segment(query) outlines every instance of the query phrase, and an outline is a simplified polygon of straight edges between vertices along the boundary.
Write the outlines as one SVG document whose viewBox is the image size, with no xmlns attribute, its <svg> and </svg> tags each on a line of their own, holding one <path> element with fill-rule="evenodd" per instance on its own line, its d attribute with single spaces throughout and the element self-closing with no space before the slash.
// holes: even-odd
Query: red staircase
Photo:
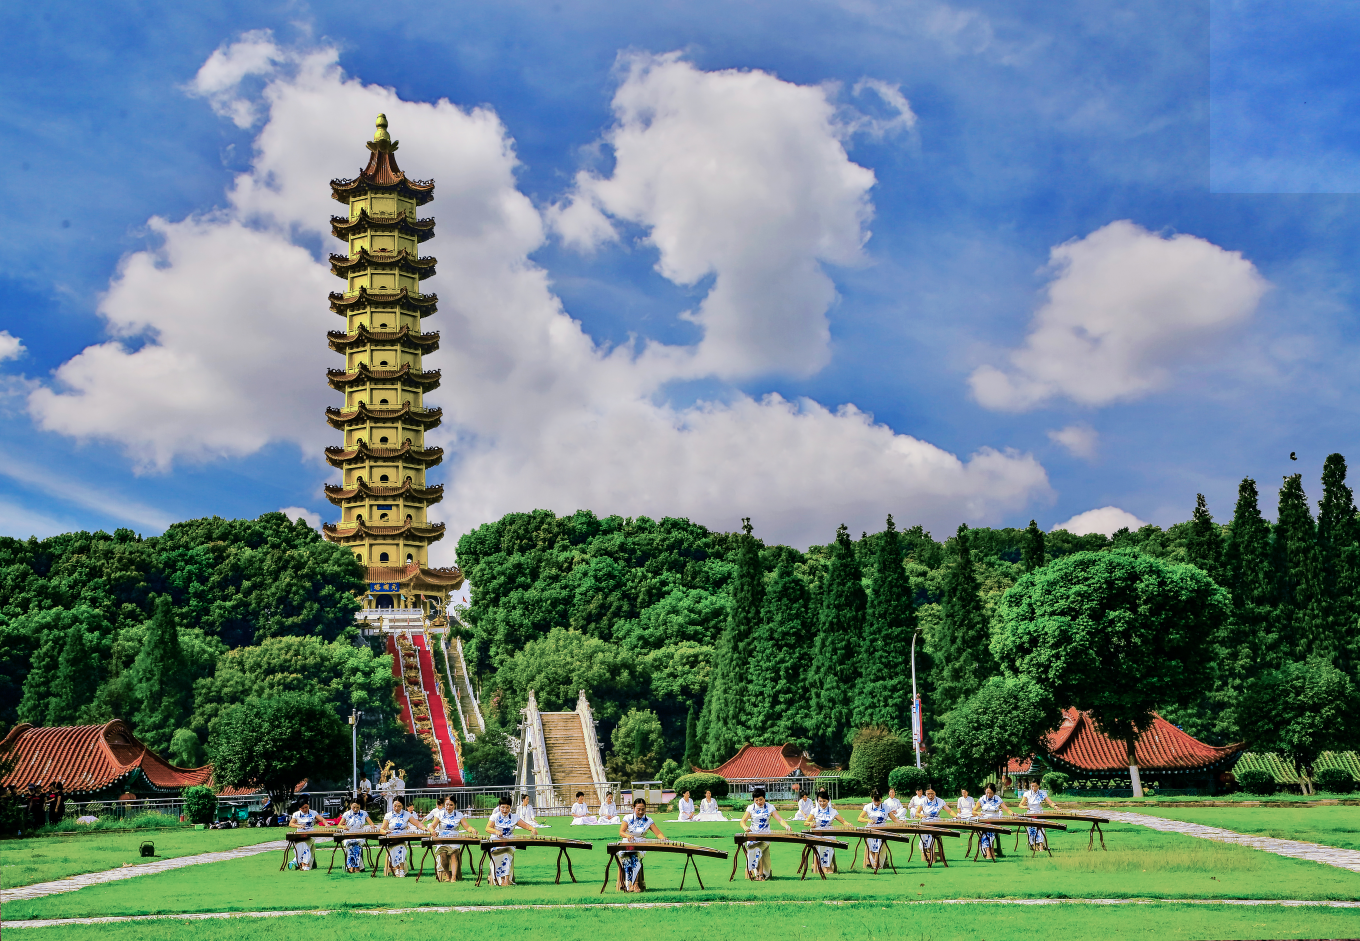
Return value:
<svg viewBox="0 0 1360 941">
<path fill-rule="evenodd" d="M 410 733 L 415 734 L 414 718 L 411 710 L 410 703 L 405 691 L 405 685 L 400 668 L 400 658 L 393 638 L 390 634 L 387 638 L 387 651 L 393 658 L 392 670 L 395 681 L 395 694 L 400 710 L 400 719 Z"/>
<path fill-rule="evenodd" d="M 416 649 L 422 685 L 428 702 L 433 732 L 440 751 L 441 762 L 452 785 L 461 787 L 464 783 L 451 730 L 448 725 L 444 704 L 438 690 L 432 657 L 425 635 L 417 634 L 412 637 Z"/>
</svg>

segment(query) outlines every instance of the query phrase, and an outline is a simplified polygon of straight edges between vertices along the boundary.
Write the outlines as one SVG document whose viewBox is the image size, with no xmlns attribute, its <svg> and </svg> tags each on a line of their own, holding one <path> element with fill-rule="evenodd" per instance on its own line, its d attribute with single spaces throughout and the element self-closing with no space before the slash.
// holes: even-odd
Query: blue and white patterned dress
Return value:
<svg viewBox="0 0 1360 941">
<path fill-rule="evenodd" d="M 432 820 L 436 823 L 435 836 L 446 837 L 455 835 L 460 828 L 459 824 L 468 816 L 455 809 L 447 812 L 443 807 L 437 807 L 426 819 Z M 437 848 L 435 855 L 437 877 L 440 874 L 452 876 L 461 871 L 461 857 L 462 847 L 454 845 L 442 845 Z M 459 868 L 454 869 L 455 859 Z"/>
<path fill-rule="evenodd" d="M 502 847 L 491 851 L 493 885 L 513 884 L 513 869 L 514 847 Z M 496 835 L 502 838 L 509 838 L 513 836 L 516 825 L 520 819 L 517 814 L 502 814 L 498 809 L 490 816 L 490 824 L 496 829 Z"/>
<path fill-rule="evenodd" d="M 938 797 L 924 800 L 920 803 L 921 813 L 921 823 L 928 825 L 939 821 L 941 812 L 946 806 L 946 802 Z M 921 844 L 923 851 L 928 851 L 933 847 L 935 838 L 932 834 L 923 834 L 921 836 Z"/>
<path fill-rule="evenodd" d="M 621 888 L 633 891 L 642 870 L 642 859 L 646 851 L 620 851 L 616 853 L 620 871 Z M 653 825 L 652 818 L 645 814 L 639 817 L 635 812 L 622 819 L 630 837 L 637 839 L 644 838 Z"/>
<path fill-rule="evenodd" d="M 1004 801 L 1000 795 L 987 796 L 984 792 L 984 796 L 978 799 L 977 804 L 982 819 L 996 819 L 1002 816 L 1001 808 Z M 979 836 L 980 847 L 984 850 L 990 849 L 994 851 L 997 844 L 996 834 L 983 832 Z"/>
<path fill-rule="evenodd" d="M 314 840 L 308 839 L 294 843 L 295 856 L 299 870 L 310 870 L 314 864 Z M 322 817 L 314 811 L 304 812 L 300 810 L 293 813 L 290 818 L 300 832 L 305 832 L 314 829 Z"/>
<path fill-rule="evenodd" d="M 1035 791 L 1027 790 L 1021 793 L 1020 800 L 1026 807 L 1028 813 L 1042 813 L 1044 799 L 1048 796 L 1046 791 L 1040 790 Z M 1038 846 L 1046 846 L 1046 838 L 1045 831 L 1040 828 L 1032 827 L 1027 827 L 1028 841 L 1031 847 Z"/>
<path fill-rule="evenodd" d="M 769 857 L 769 843 L 764 841 L 745 843 L 747 865 L 746 874 L 748 879 L 757 881 L 769 878 L 771 871 L 771 865 Z M 754 803 L 745 808 L 751 819 L 747 830 L 751 833 L 771 833 L 770 821 L 775 811 L 774 806 L 766 802 L 762 808 Z"/>
<path fill-rule="evenodd" d="M 889 819 L 889 812 L 880 802 L 876 803 L 872 802 L 863 807 L 868 819 L 867 824 L 871 827 L 883 825 Z M 865 840 L 865 866 L 877 869 L 882 867 L 879 857 L 883 844 L 882 840 L 869 838 Z"/>
<path fill-rule="evenodd" d="M 809 830 L 820 830 L 829 829 L 838 815 L 833 805 L 829 803 L 824 809 L 816 803 L 807 818 L 810 824 Z M 834 863 L 834 849 L 829 847 L 818 847 L 814 850 L 822 870 L 830 870 Z"/>
<path fill-rule="evenodd" d="M 388 847 L 386 866 L 386 874 L 401 877 L 406 876 L 409 857 L 408 845 L 404 843 L 396 843 Z M 410 810 L 404 810 L 399 813 L 394 811 L 384 815 L 384 823 L 389 834 L 416 830 L 415 816 Z"/>
<path fill-rule="evenodd" d="M 360 839 L 344 840 L 343 844 L 345 851 L 345 865 L 347 870 L 363 870 L 363 852 L 364 840 Z M 345 812 L 342 816 L 342 822 L 346 830 L 354 830 L 363 829 L 371 826 L 371 820 L 364 810 Z"/>
</svg>

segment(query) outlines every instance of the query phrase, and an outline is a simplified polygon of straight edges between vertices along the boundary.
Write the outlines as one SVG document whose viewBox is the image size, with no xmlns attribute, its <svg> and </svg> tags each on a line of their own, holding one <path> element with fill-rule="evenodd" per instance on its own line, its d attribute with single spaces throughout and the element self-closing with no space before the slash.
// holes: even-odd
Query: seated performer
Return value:
<svg viewBox="0 0 1360 941">
<path fill-rule="evenodd" d="M 403 799 L 394 795 L 391 802 L 392 810 L 385 815 L 379 829 L 382 835 L 406 833 L 418 831 L 416 815 L 405 808 Z M 404 877 L 407 873 L 409 861 L 409 852 L 406 844 L 400 843 L 389 847 L 386 856 L 384 874 L 390 876 Z"/>
<path fill-rule="evenodd" d="M 538 829 L 551 828 L 547 825 L 536 822 L 535 811 L 532 805 L 528 794 L 524 794 L 517 812 L 521 820 Z"/>
<path fill-rule="evenodd" d="M 770 833 L 770 819 L 774 817 L 788 832 L 792 829 L 771 804 L 767 803 L 764 788 L 755 788 L 752 792 L 753 802 L 747 808 L 741 820 L 742 827 L 749 833 Z M 768 842 L 763 841 L 746 843 L 745 848 L 747 864 L 746 875 L 750 881 L 765 881 L 771 877 L 772 872 Z"/>
<path fill-rule="evenodd" d="M 644 851 L 618 851 L 616 855 L 619 866 L 617 881 L 618 889 L 630 892 L 642 892 L 645 888 L 645 881 L 642 874 Z M 640 797 L 634 800 L 633 813 L 624 818 L 619 830 L 620 837 L 635 840 L 644 838 L 650 832 L 658 839 L 666 839 L 655 822 L 646 812 L 646 801 Z"/>
<path fill-rule="evenodd" d="M 678 803 L 679 814 L 678 821 L 693 821 L 695 817 L 695 806 L 689 789 L 685 789 Z"/>
<path fill-rule="evenodd" d="M 982 820 L 999 818 L 1004 814 L 1010 813 L 1004 802 L 1004 798 L 998 794 L 996 788 L 992 783 L 988 783 L 985 787 L 983 796 L 978 800 L 978 806 Z M 979 844 L 983 857 L 989 859 L 1001 856 L 997 834 L 991 833 L 980 833 L 979 838 Z"/>
<path fill-rule="evenodd" d="M 895 788 L 890 786 L 888 790 L 888 795 L 883 801 L 883 806 L 888 811 L 890 818 L 900 820 L 905 819 L 904 806 L 896 794 Z"/>
<path fill-rule="evenodd" d="M 582 791 L 577 791 L 575 797 L 575 803 L 571 806 L 572 825 L 592 825 L 598 822 L 597 817 L 591 814 L 588 805 L 584 799 L 586 794 Z"/>
<path fill-rule="evenodd" d="M 925 794 L 925 799 L 921 805 L 922 816 L 919 822 L 928 824 L 939 820 L 942 812 L 952 817 L 954 813 L 948 809 L 947 802 L 937 797 L 933 788 L 927 787 Z M 922 833 L 921 838 L 921 844 L 924 858 L 930 860 L 938 851 L 935 845 L 935 837 L 931 834 Z"/>
<path fill-rule="evenodd" d="M 361 801 L 356 797 L 350 804 L 350 810 L 342 815 L 341 824 L 347 830 L 357 830 L 372 827 L 373 823 L 367 812 L 362 807 Z M 363 853 L 364 839 L 352 839 L 343 841 L 345 853 L 345 869 L 347 873 L 363 872 Z"/>
<path fill-rule="evenodd" d="M 1038 779 L 1030 778 L 1028 790 L 1022 791 L 1019 801 L 1025 808 L 1025 812 L 1032 814 L 1042 812 L 1044 802 L 1055 810 L 1060 810 L 1049 797 L 1046 791 L 1040 790 Z M 1028 841 L 1031 849 L 1038 848 L 1047 849 L 1046 831 L 1041 828 L 1027 827 Z"/>
<path fill-rule="evenodd" d="M 308 797 L 304 795 L 301 799 L 299 809 L 290 816 L 288 828 L 304 832 L 313 830 L 322 820 L 321 815 L 311 810 Z M 294 850 L 298 870 L 303 871 L 314 869 L 314 838 L 294 842 Z"/>
<path fill-rule="evenodd" d="M 436 807 L 426 818 L 430 822 L 427 828 L 431 835 L 437 837 L 453 836 L 460 828 L 471 834 L 476 836 L 476 831 L 468 822 L 470 818 L 457 810 L 453 796 L 446 796 L 442 804 Z M 436 881 L 450 881 L 461 880 L 462 870 L 462 845 L 438 845 L 435 852 L 436 870 Z"/>
<path fill-rule="evenodd" d="M 915 818 L 920 816 L 920 805 L 925 799 L 923 788 L 917 786 L 915 795 L 908 801 L 908 818 Z"/>
<path fill-rule="evenodd" d="M 817 803 L 805 793 L 798 802 L 797 809 L 793 819 L 796 820 L 809 821 L 812 813 Z"/>
<path fill-rule="evenodd" d="M 723 821 L 727 819 L 722 813 L 716 800 L 713 795 L 711 790 L 706 790 L 704 799 L 700 802 L 699 812 L 694 819 L 698 821 Z"/>
<path fill-rule="evenodd" d="M 875 787 L 871 792 L 871 802 L 865 805 L 858 818 L 859 822 L 866 823 L 871 827 L 884 825 L 889 819 L 889 815 L 882 802 L 880 791 Z M 883 840 L 867 838 L 864 840 L 865 850 L 864 863 L 866 867 L 875 870 L 882 868 L 882 858 Z"/>
<path fill-rule="evenodd" d="M 838 820 L 842 826 L 850 826 L 830 803 L 828 790 L 819 789 L 813 809 L 807 818 L 808 824 L 806 832 L 831 829 L 832 822 Z M 836 872 L 834 847 L 814 847 L 812 857 L 815 871 L 820 874 Z"/>
<path fill-rule="evenodd" d="M 596 821 L 598 824 L 617 825 L 621 822 L 615 802 L 615 795 L 611 792 L 609 792 L 599 807 Z"/>
<path fill-rule="evenodd" d="M 536 837 L 537 831 L 535 827 L 521 820 L 518 815 L 511 812 L 511 800 L 509 796 L 505 796 L 500 799 L 497 811 L 491 814 L 486 829 L 487 834 L 504 839 L 512 837 L 516 827 L 528 830 Z M 514 848 L 506 846 L 495 849 L 491 854 L 492 869 L 490 885 L 502 887 L 513 885 L 513 864 Z"/>
<path fill-rule="evenodd" d="M 966 819 L 975 816 L 976 802 L 970 795 L 966 788 L 961 788 L 959 797 L 956 802 L 957 811 L 956 816 L 960 819 Z"/>
</svg>

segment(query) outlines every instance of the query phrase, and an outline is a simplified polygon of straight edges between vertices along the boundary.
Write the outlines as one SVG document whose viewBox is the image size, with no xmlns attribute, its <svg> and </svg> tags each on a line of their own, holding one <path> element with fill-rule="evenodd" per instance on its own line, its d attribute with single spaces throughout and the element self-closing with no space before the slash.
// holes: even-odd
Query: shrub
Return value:
<svg viewBox="0 0 1360 941">
<path fill-rule="evenodd" d="M 889 775 L 894 768 L 907 764 L 911 759 L 911 745 L 894 731 L 882 726 L 871 726 L 859 730 L 855 735 L 848 769 L 851 775 L 860 779 L 869 787 L 887 791 Z"/>
<path fill-rule="evenodd" d="M 838 788 L 838 799 L 850 796 L 867 796 L 870 789 L 860 778 L 849 774 L 841 774 Z"/>
<path fill-rule="evenodd" d="M 1045 774 L 1041 780 L 1041 788 L 1051 795 L 1061 795 L 1070 785 L 1070 779 L 1068 775 L 1060 772 L 1053 771 Z"/>
<path fill-rule="evenodd" d="M 926 770 L 912 765 L 902 765 L 893 769 L 888 778 L 888 785 L 897 790 L 899 798 L 905 799 L 902 795 L 913 796 L 917 787 L 924 789 L 929 785 L 929 776 Z"/>
<path fill-rule="evenodd" d="M 195 824 L 208 824 L 214 821 L 218 803 L 216 795 L 211 788 L 202 785 L 186 788 L 182 795 L 184 802 L 184 814 L 188 821 Z"/>
<path fill-rule="evenodd" d="M 726 797 L 728 793 L 728 782 L 720 775 L 703 772 L 698 772 L 678 776 L 672 784 L 676 792 L 680 793 L 687 788 L 691 791 L 692 797 L 702 798 L 706 790 L 711 790 L 715 799 Z"/>
<path fill-rule="evenodd" d="M 110 813 L 109 807 L 105 804 L 97 801 L 93 801 L 86 804 L 76 816 L 87 815 L 102 818 Z"/>
<path fill-rule="evenodd" d="M 1318 771 L 1315 776 L 1315 781 L 1319 790 L 1332 793 L 1347 794 L 1354 792 L 1357 788 L 1357 783 L 1348 770 L 1336 767 L 1327 767 Z"/>
<path fill-rule="evenodd" d="M 658 775 L 664 787 L 672 790 L 675 780 L 680 777 L 683 770 L 680 764 L 672 759 L 667 759 L 662 765 Z"/>
<path fill-rule="evenodd" d="M 1274 794 L 1278 789 L 1274 776 L 1266 770 L 1257 768 L 1251 768 L 1240 772 L 1236 776 L 1237 783 L 1243 790 L 1255 795 L 1262 796 Z"/>
</svg>

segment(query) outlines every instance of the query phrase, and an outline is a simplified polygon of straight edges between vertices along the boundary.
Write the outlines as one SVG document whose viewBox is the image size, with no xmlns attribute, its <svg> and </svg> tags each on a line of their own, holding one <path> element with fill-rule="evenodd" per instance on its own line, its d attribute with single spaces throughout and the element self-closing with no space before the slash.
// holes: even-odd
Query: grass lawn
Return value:
<svg viewBox="0 0 1360 941">
<path fill-rule="evenodd" d="M 910 941 L 1031 941 L 1038 936 L 1052 941 L 1107 941 L 1111 939 L 1233 939 L 1340 938 L 1360 936 L 1360 912 L 1352 910 L 1155 903 L 1134 907 L 965 905 L 928 904 L 907 906 L 862 903 L 842 905 L 783 905 L 642 910 L 614 909 L 575 909 L 452 913 L 298 915 L 285 918 L 147 922 L 26 929 L 15 936 L 37 941 L 171 941 L 191 930 L 198 941 L 244 941 L 285 936 L 337 939 L 386 939 L 394 937 L 474 936 L 485 941 L 531 937 L 570 941 L 600 941 L 607 938 L 645 938 L 649 941 L 693 941 L 698 938 L 724 939 L 757 932 L 786 941 L 871 941 L 885 937 Z"/>
<path fill-rule="evenodd" d="M 1351 849 L 1360 850 L 1360 807 L 1344 806 L 1318 806 L 1306 808 L 1145 808 L 1135 811 L 1157 816 L 1227 829 L 1242 833 L 1286 839 L 1300 840 Z"/>
<path fill-rule="evenodd" d="M 240 828 L 232 830 L 203 830 L 183 829 L 135 833 L 101 833 L 66 836 L 26 838 L 0 841 L 0 885 L 7 888 L 60 879 L 67 876 L 119 868 L 125 863 L 140 863 L 153 861 L 139 856 L 138 848 L 143 841 L 153 842 L 157 858 L 168 858 L 229 849 L 282 837 L 283 829 Z"/>
<path fill-rule="evenodd" d="M 772 847 L 775 880 L 767 883 L 728 880 L 731 862 L 709 859 L 698 860 L 707 889 L 700 890 L 691 873 L 683 892 L 678 890 L 684 857 L 654 853 L 646 859 L 647 901 L 920 900 L 990 897 L 1360 899 L 1360 874 L 1251 849 L 1114 823 L 1105 830 L 1110 852 L 1086 852 L 1086 833 L 1053 833 L 1055 856 L 1031 858 L 1023 850 L 994 864 L 961 859 L 964 840 L 949 840 L 953 866 L 925 869 L 918 854 L 907 863 L 905 847 L 896 851 L 899 873 L 865 874 L 860 867 L 831 877 L 800 882 L 795 875 L 799 848 L 785 845 Z M 554 885 L 556 851 L 541 847 L 518 854 L 516 865 L 517 886 L 508 889 L 476 888 L 471 882 L 436 884 L 428 867 L 421 882 L 326 872 L 329 850 L 321 854 L 323 869 L 312 872 L 278 872 L 278 858 L 271 854 L 173 871 L 5 906 L 5 920 L 153 913 L 437 905 L 582 904 L 621 899 L 612 886 L 602 895 L 598 894 L 606 862 L 602 844 L 617 836 L 617 827 L 553 827 L 544 835 L 582 837 L 596 840 L 596 850 L 572 853 L 579 884 Z M 663 824 L 668 837 L 733 849 L 734 824 Z M 848 869 L 849 853 L 841 852 L 840 866 Z M 1013 836 L 1003 846 L 1012 853 Z"/>
</svg>

